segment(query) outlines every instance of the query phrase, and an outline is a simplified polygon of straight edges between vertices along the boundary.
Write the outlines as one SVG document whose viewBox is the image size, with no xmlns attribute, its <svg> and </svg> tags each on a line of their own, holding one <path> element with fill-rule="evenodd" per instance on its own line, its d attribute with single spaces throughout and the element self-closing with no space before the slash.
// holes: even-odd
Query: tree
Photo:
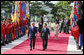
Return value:
<svg viewBox="0 0 84 55">
<path fill-rule="evenodd" d="M 70 17 L 71 12 L 70 11 L 72 10 L 72 6 L 69 5 L 73 2 L 69 1 L 59 1 L 55 6 L 57 11 L 55 12 L 53 12 L 54 8 L 53 9 L 51 13 L 56 14 L 58 16 L 60 17 L 58 18 L 66 17 Z M 54 16 L 55 16 L 55 15 L 54 14 Z"/>
<path fill-rule="evenodd" d="M 51 2 L 49 1 L 42 1 L 44 4 Z"/>
<path fill-rule="evenodd" d="M 5 17 L 9 16 L 7 15 L 11 13 L 12 9 L 12 5 L 13 1 L 1 1 L 1 11 L 4 10 L 5 12 Z M 1 13 L 1 15 L 2 15 L 2 14 Z"/>
<path fill-rule="evenodd" d="M 55 7 L 54 6 L 54 4 L 52 3 L 47 2 L 46 4 L 45 2 L 45 5 L 50 7 L 51 8 Z"/>
<path fill-rule="evenodd" d="M 31 2 L 30 13 L 31 15 L 35 16 L 39 16 L 43 14 L 47 14 L 48 12 L 40 8 L 43 8 L 39 5 L 42 5 L 42 3 L 40 2 L 35 1 L 37 2 Z"/>
</svg>

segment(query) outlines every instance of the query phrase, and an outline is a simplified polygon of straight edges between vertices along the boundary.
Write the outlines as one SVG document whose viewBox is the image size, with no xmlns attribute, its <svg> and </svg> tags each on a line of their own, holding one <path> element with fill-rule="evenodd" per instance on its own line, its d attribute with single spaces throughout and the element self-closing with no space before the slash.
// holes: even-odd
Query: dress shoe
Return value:
<svg viewBox="0 0 84 55">
<path fill-rule="evenodd" d="M 30 51 L 32 50 L 31 48 Z"/>
<path fill-rule="evenodd" d="M 33 49 L 35 49 L 34 46 Z"/>
<path fill-rule="evenodd" d="M 14 41 L 14 40 L 15 39 L 11 40 Z"/>
<path fill-rule="evenodd" d="M 8 42 L 4 42 L 7 44 L 8 44 Z"/>
<path fill-rule="evenodd" d="M 43 51 L 45 50 L 44 48 Z"/>
<path fill-rule="evenodd" d="M 5 44 L 2 45 L 5 46 Z"/>
<path fill-rule="evenodd" d="M 83 49 L 82 50 L 83 52 Z"/>
<path fill-rule="evenodd" d="M 78 49 L 81 49 L 81 46 L 79 46 Z"/>
</svg>

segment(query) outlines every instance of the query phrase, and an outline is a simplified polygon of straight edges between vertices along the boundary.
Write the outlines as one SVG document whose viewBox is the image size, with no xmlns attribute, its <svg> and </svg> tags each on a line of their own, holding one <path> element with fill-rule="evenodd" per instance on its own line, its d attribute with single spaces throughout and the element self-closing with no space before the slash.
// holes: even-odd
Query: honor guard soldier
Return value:
<svg viewBox="0 0 84 55">
<path fill-rule="evenodd" d="M 28 20 L 25 20 L 25 34 L 27 29 L 27 24 Z"/>
<path fill-rule="evenodd" d="M 24 27 L 23 29 L 24 24 L 23 26 L 23 21 L 22 19 L 21 26 L 22 32 L 22 36 L 24 35 L 23 31 L 24 33 Z"/>
<path fill-rule="evenodd" d="M 21 37 L 21 21 L 19 21 L 19 37 Z"/>
<path fill-rule="evenodd" d="M 13 33 L 13 24 L 11 19 L 10 21 L 11 27 L 10 27 L 12 39 L 12 42 L 14 40 Z"/>
<path fill-rule="evenodd" d="M 7 24 L 7 19 L 4 24 L 5 24 L 5 43 L 8 44 L 7 39 L 7 32 L 6 28 Z"/>
<path fill-rule="evenodd" d="M 9 18 L 9 27 L 8 25 L 9 29 L 9 42 L 13 41 L 12 40 L 12 33 L 11 35 L 12 29 L 11 30 L 12 27 L 11 22 Z"/>
<path fill-rule="evenodd" d="M 5 27 L 6 31 L 5 29 L 6 33 L 6 42 L 8 45 L 8 42 L 9 38 L 8 40 L 9 34 L 9 23 L 8 19 L 6 25 L 5 23 Z"/>
<path fill-rule="evenodd" d="M 18 22 L 16 20 L 17 25 L 16 23 L 17 27 L 16 30 L 17 28 L 17 39 L 19 35 L 18 24 Z"/>
<path fill-rule="evenodd" d="M 20 25 L 21 35 L 21 37 L 23 33 L 22 32 L 22 20 L 20 20 Z"/>
<path fill-rule="evenodd" d="M 13 42 L 15 40 L 14 31 L 15 31 L 14 28 L 14 23 L 12 21 L 12 31 L 13 29 L 12 34 Z"/>
<path fill-rule="evenodd" d="M 1 29 L 1 42 L 2 42 L 2 29 Z M 2 21 L 1 21 L 1 26 L 2 26 Z M 2 43 L 1 43 L 1 46 L 2 46 Z M 2 28 L 2 27 L 1 28 Z"/>
<path fill-rule="evenodd" d="M 1 35 L 2 42 L 2 45 L 6 46 L 5 45 L 5 28 L 4 21 L 1 25 L 1 33 L 2 37 Z"/>
<path fill-rule="evenodd" d="M 23 35 L 25 35 L 25 19 L 23 22 Z"/>
<path fill-rule="evenodd" d="M 14 26 L 14 40 L 16 40 L 16 34 L 15 31 L 16 33 L 15 27 L 16 29 L 15 21 L 13 24 Z"/>
<path fill-rule="evenodd" d="M 17 23 L 15 21 L 15 36 L 17 40 Z"/>
</svg>

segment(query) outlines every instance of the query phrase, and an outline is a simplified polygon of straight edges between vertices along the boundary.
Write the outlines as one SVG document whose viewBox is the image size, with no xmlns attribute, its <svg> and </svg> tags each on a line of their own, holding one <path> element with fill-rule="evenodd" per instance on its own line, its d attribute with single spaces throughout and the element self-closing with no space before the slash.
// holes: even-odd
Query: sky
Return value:
<svg viewBox="0 0 84 55">
<path fill-rule="evenodd" d="M 55 4 L 60 1 L 51 1 L 51 3 Z M 73 6 L 73 3 L 71 3 L 70 6 Z M 36 1 L 31 1 L 34 2 Z M 39 2 L 41 2 L 40 0 Z"/>
<path fill-rule="evenodd" d="M 55 4 L 56 3 L 60 1 L 51 1 L 51 3 Z M 36 2 L 34 1 L 33 1 L 31 2 Z M 39 2 L 41 2 L 40 0 Z"/>
<path fill-rule="evenodd" d="M 51 1 L 51 3 L 55 4 L 60 1 Z"/>
</svg>

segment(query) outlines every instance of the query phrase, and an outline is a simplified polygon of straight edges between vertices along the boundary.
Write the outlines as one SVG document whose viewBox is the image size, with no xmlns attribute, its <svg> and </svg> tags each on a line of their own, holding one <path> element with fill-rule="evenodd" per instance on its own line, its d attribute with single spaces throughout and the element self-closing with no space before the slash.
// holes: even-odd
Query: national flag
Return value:
<svg viewBox="0 0 84 55">
<path fill-rule="evenodd" d="M 74 10 L 72 21 L 74 23 L 74 27 L 75 25 L 76 20 L 80 19 L 79 18 L 79 13 L 78 9 L 79 5 L 78 6 L 78 1 L 74 1 L 74 8 L 73 12 Z"/>
<path fill-rule="evenodd" d="M 20 0 L 20 20 L 22 20 L 22 4 Z"/>
<path fill-rule="evenodd" d="M 24 20 L 26 17 L 26 5 L 24 1 L 24 13 L 25 17 Z"/>
<path fill-rule="evenodd" d="M 15 23 L 17 19 L 16 20 L 17 16 L 17 0 L 15 3 Z"/>
<path fill-rule="evenodd" d="M 29 16 L 29 2 L 27 2 L 26 8 L 27 6 L 26 12 Z"/>
<path fill-rule="evenodd" d="M 19 24 L 19 19 L 20 15 L 19 17 L 19 9 L 20 11 L 19 7 L 20 9 L 19 5 L 19 1 L 17 1 L 17 21 Z"/>
<path fill-rule="evenodd" d="M 21 2 L 23 3 L 23 8 L 22 15 L 23 13 L 22 20 L 26 19 L 25 18 L 26 14 L 26 7 L 25 2 Z"/>
<path fill-rule="evenodd" d="M 14 11 L 14 4 L 12 4 L 12 9 L 11 18 L 13 23 L 15 21 L 15 17 L 13 16 L 15 16 Z"/>
<path fill-rule="evenodd" d="M 22 0 L 22 21 L 23 23 L 24 13 L 24 2 Z"/>
<path fill-rule="evenodd" d="M 12 14 L 14 11 L 14 4 L 12 4 Z"/>
<path fill-rule="evenodd" d="M 29 2 L 27 2 L 26 8 L 27 6 L 26 11 L 26 15 L 29 19 Z"/>
</svg>

